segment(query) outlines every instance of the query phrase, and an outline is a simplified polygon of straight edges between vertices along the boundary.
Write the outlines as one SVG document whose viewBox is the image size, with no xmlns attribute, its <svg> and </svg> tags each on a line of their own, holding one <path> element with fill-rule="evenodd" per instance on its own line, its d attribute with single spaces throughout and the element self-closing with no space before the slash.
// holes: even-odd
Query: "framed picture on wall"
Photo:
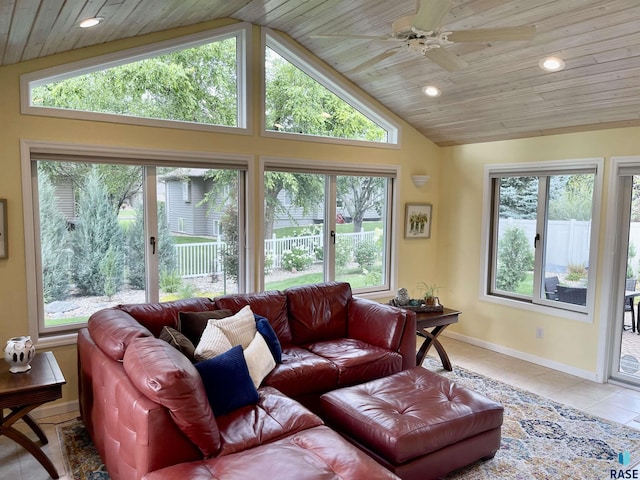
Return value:
<svg viewBox="0 0 640 480">
<path fill-rule="evenodd" d="M 405 232 L 404 237 L 408 239 L 417 238 L 430 238 L 430 234 L 432 217 L 432 204 L 425 204 L 407 203 L 405 209 Z"/>
<path fill-rule="evenodd" d="M 0 258 L 8 258 L 8 253 L 7 230 L 7 199 L 0 199 Z"/>
</svg>

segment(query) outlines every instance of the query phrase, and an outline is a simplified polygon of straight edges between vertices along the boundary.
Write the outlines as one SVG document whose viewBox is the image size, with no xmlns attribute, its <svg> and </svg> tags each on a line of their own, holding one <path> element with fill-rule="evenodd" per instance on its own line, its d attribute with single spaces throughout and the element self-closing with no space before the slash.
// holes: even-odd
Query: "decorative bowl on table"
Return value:
<svg viewBox="0 0 640 480">
<path fill-rule="evenodd" d="M 11 373 L 20 373 L 25 372 L 31 369 L 30 363 L 35 355 L 35 347 L 30 337 L 31 336 L 21 336 L 8 339 L 4 352 L 5 352 L 5 361 L 11 365 L 10 370 Z"/>
</svg>

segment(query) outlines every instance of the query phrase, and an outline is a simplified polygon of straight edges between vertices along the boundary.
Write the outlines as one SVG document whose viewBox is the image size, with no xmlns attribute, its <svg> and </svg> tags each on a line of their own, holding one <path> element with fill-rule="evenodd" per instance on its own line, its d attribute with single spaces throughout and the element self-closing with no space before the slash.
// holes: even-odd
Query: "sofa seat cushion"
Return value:
<svg viewBox="0 0 640 480">
<path fill-rule="evenodd" d="M 228 455 L 175 465 L 146 474 L 144 480 L 187 479 L 210 480 L 216 479 L 235 480 L 260 479 L 297 480 L 340 479 L 395 480 L 399 478 L 342 438 L 339 434 L 324 426 L 318 426 L 286 437 L 274 442 L 262 445 L 252 449 Z"/>
<path fill-rule="evenodd" d="M 322 420 L 297 402 L 291 399 L 272 387 L 260 387 L 259 392 L 259 400 L 257 404 L 235 410 L 225 415 L 217 417 L 217 422 L 221 437 L 221 449 L 219 455 L 225 455 L 274 441 L 297 432 L 323 424 Z"/>
<path fill-rule="evenodd" d="M 351 385 L 390 375 L 402 371 L 402 356 L 398 353 L 375 346 L 359 340 L 347 338 L 333 340 L 314 343 L 306 346 L 309 351 L 332 362 L 338 369 L 338 386 L 344 386 Z"/>
<path fill-rule="evenodd" d="M 294 398 L 311 393 L 324 392 L 336 388 L 338 380 L 338 368 L 332 362 L 305 349 L 294 346 L 283 347 L 282 361 L 265 379 L 263 385 L 271 386 L 281 391 L 286 395 Z"/>
</svg>

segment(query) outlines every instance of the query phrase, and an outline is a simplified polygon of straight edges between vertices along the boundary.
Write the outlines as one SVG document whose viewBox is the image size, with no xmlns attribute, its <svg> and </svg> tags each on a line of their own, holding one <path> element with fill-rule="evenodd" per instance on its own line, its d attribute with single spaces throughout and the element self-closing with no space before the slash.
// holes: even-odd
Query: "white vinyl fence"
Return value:
<svg viewBox="0 0 640 480">
<path fill-rule="evenodd" d="M 222 254 L 226 246 L 225 242 L 217 241 L 215 242 L 178 244 L 174 245 L 177 261 L 178 272 L 182 278 L 190 278 L 223 273 Z M 264 252 L 272 261 L 271 268 L 281 268 L 283 254 L 295 248 L 301 248 L 315 260 L 316 256 L 316 249 L 324 250 L 323 235 L 309 235 L 307 236 L 266 239 L 264 243 Z M 337 241 L 349 243 L 353 252 L 361 242 L 374 241 L 375 232 L 346 233 L 337 233 Z"/>
</svg>

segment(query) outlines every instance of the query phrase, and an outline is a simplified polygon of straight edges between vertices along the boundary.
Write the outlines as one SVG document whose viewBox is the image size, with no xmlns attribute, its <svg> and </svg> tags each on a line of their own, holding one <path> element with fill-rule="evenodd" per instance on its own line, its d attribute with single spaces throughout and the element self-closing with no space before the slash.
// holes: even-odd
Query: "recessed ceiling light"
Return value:
<svg viewBox="0 0 640 480">
<path fill-rule="evenodd" d="M 540 60 L 539 65 L 544 71 L 554 72 L 558 71 L 563 70 L 565 66 L 565 62 L 561 59 L 557 57 L 551 56 L 552 57 L 547 57 Z"/>
<path fill-rule="evenodd" d="M 441 92 L 439 88 L 434 86 L 424 86 L 422 89 L 425 95 L 429 96 L 430 97 L 436 97 L 440 96 Z"/>
<path fill-rule="evenodd" d="M 93 17 L 84 20 L 79 23 L 80 28 L 89 28 L 97 25 L 104 19 L 100 17 Z"/>
</svg>

